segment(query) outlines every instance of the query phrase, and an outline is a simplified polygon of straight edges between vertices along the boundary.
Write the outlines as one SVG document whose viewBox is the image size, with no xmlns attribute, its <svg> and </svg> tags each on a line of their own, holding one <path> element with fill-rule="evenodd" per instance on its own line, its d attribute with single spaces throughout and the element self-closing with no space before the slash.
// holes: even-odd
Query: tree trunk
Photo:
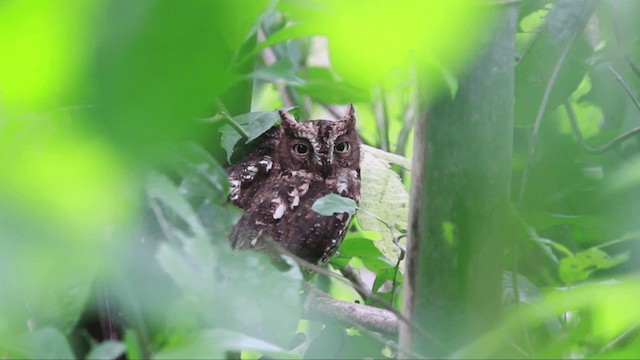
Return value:
<svg viewBox="0 0 640 360">
<path fill-rule="evenodd" d="M 431 341 L 404 323 L 400 330 L 400 347 L 421 354 L 438 357 L 446 356 L 493 325 L 500 316 L 501 310 L 503 260 L 509 206 L 514 96 L 515 39 L 517 16 L 517 6 L 504 6 L 497 11 L 492 23 L 479 38 L 482 53 L 460 82 L 455 99 L 446 98 L 436 104 L 425 119 L 416 124 L 411 213 L 403 312 L 419 327 L 438 340 Z"/>
</svg>

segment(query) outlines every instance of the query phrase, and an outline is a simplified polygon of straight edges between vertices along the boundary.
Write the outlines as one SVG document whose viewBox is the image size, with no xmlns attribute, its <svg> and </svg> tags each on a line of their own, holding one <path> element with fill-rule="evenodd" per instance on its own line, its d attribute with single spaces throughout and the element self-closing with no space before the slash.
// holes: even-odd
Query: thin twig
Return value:
<svg viewBox="0 0 640 360">
<path fill-rule="evenodd" d="M 601 154 L 611 149 L 620 143 L 636 135 L 640 134 L 640 126 L 631 129 L 609 141 L 608 143 L 598 147 L 590 147 L 586 142 L 579 127 L 574 109 L 569 100 L 566 100 L 564 104 L 573 131 L 576 137 L 578 144 L 587 152 L 595 154 Z"/>
<path fill-rule="evenodd" d="M 640 110 L 640 103 L 633 93 L 633 92 L 629 86 L 624 80 L 620 74 L 610 65 L 607 66 L 614 75 L 619 82 L 620 82 L 631 99 L 636 107 Z"/>
<path fill-rule="evenodd" d="M 376 97 L 374 102 L 373 107 L 376 123 L 380 138 L 380 145 L 381 149 L 388 152 L 390 149 L 388 131 L 388 126 L 389 120 L 388 118 L 386 100 L 384 91 L 378 86 L 375 91 Z"/>
<path fill-rule="evenodd" d="M 552 72 L 544 92 L 533 127 L 530 142 L 527 158 L 527 161 L 524 167 L 519 190 L 518 203 L 521 204 L 523 200 L 526 189 L 529 168 L 533 162 L 533 159 L 535 151 L 535 145 L 537 136 L 542 119 L 547 107 L 551 92 L 554 86 L 561 68 L 565 60 L 577 37 L 578 32 L 575 32 L 567 43 L 556 64 Z"/>
<path fill-rule="evenodd" d="M 350 281 L 352 285 L 355 285 L 354 288 L 363 299 L 365 302 L 369 297 L 371 292 L 366 291 L 367 287 L 365 283 L 362 280 L 359 274 L 348 264 L 341 268 L 340 267 L 340 271 L 343 276 Z"/>
<path fill-rule="evenodd" d="M 391 292 L 392 298 L 391 297 L 392 304 L 395 297 L 395 293 L 397 289 L 397 279 L 399 271 L 400 264 L 402 260 L 404 260 L 406 253 L 406 249 L 399 242 L 402 238 L 407 236 L 404 233 L 397 237 L 393 236 L 393 229 L 390 228 L 394 244 L 399 248 L 401 252 L 397 260 L 395 267 L 394 276 L 392 284 L 392 288 Z"/>
<path fill-rule="evenodd" d="M 640 325 L 636 324 L 626 330 L 621 334 L 603 347 L 600 351 L 598 355 L 602 355 L 608 351 L 612 349 L 617 345 L 623 340 L 627 339 L 632 335 L 633 335 L 638 332 L 637 331 Z"/>
</svg>

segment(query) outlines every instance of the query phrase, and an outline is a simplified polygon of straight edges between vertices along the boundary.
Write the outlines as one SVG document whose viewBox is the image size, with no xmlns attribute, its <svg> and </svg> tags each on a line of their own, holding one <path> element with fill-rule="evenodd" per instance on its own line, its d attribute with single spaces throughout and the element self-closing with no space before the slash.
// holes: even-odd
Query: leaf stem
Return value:
<svg viewBox="0 0 640 360">
<path fill-rule="evenodd" d="M 595 246 L 593 247 L 597 249 L 598 249 L 606 247 L 623 242 L 633 240 L 640 240 L 640 231 L 638 232 L 634 232 L 626 234 L 620 238 Z"/>
</svg>

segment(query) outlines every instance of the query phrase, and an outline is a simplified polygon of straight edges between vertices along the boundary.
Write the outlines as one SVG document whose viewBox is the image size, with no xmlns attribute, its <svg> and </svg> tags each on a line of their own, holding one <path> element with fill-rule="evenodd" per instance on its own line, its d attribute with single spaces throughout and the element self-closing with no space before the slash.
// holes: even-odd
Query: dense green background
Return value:
<svg viewBox="0 0 640 360">
<path fill-rule="evenodd" d="M 426 220 L 438 235 L 429 239 L 437 245 L 456 244 L 445 258 L 432 254 L 431 269 L 448 269 L 440 279 L 468 279 L 467 269 L 437 262 L 470 260 L 479 246 L 503 240 L 503 250 L 483 255 L 501 270 L 487 282 L 487 294 L 501 298 L 499 314 L 486 324 L 473 310 L 445 318 L 448 330 L 422 316 L 409 319 L 414 338 L 432 346 L 406 348 L 405 356 L 640 358 L 640 284 L 638 280 L 640 225 L 640 124 L 640 3 L 630 0 L 418 1 L 329 0 L 103 1 L 72 2 L 8 0 L 0 3 L 0 234 L 0 358 L 114 358 L 124 353 L 130 358 L 221 358 L 226 356 L 291 358 L 312 357 L 395 357 L 400 340 L 351 324 L 327 324 L 303 319 L 302 276 L 292 259 L 288 270 L 278 269 L 260 254 L 231 252 L 225 237 L 242 212 L 226 204 L 228 186 L 223 166 L 240 156 L 258 136 L 277 121 L 276 108 L 290 108 L 300 119 L 341 116 L 345 104 L 355 103 L 359 133 L 367 147 L 362 163 L 363 199 L 352 229 L 329 269 L 352 266 L 373 286 L 366 299 L 345 281 L 319 274 L 313 284 L 341 300 L 397 309 L 403 308 L 404 260 L 409 224 L 409 184 L 418 173 L 436 177 L 444 188 L 430 205 L 435 215 Z M 461 201 L 488 193 L 486 165 L 499 160 L 511 170 L 496 180 L 510 196 L 504 216 L 453 214 Z M 98 343 L 91 337 L 89 321 L 97 314 L 109 313 L 113 321 L 124 324 L 121 338 Z M 414 143 L 413 127 L 418 122 L 429 125 L 428 139 L 434 158 L 411 165 Z M 417 295 L 427 303 L 478 302 L 472 290 L 464 295 L 437 287 Z M 472 110 L 503 101 L 514 110 L 499 130 Z M 514 140 L 507 152 L 494 159 L 478 138 L 502 134 Z M 466 223 L 489 221 L 499 225 L 487 234 L 465 234 L 460 218 Z M 512 86 L 491 91 L 494 69 L 513 81 Z M 499 26 L 506 11 L 513 15 L 514 27 Z M 307 334 L 301 346 L 291 346 L 295 333 Z M 482 160 L 471 163 L 459 153 L 476 154 Z M 250 138 L 244 140 L 233 124 L 241 126 Z M 426 182 L 424 195 L 439 188 Z"/>
</svg>

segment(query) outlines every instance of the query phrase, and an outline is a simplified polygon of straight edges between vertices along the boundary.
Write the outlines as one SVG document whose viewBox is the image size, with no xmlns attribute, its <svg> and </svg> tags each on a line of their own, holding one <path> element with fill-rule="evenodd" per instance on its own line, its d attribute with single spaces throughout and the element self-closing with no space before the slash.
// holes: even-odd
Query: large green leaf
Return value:
<svg viewBox="0 0 640 360">
<path fill-rule="evenodd" d="M 358 222 L 363 229 L 381 232 L 382 238 L 374 243 L 386 257 L 392 261 L 397 261 L 401 251 L 393 241 L 394 236 L 398 237 L 407 227 L 409 212 L 409 195 L 399 176 L 391 168 L 389 162 L 374 154 L 365 147 L 362 151 L 361 172 L 361 200 L 359 206 L 361 210 L 357 214 Z"/>
</svg>

